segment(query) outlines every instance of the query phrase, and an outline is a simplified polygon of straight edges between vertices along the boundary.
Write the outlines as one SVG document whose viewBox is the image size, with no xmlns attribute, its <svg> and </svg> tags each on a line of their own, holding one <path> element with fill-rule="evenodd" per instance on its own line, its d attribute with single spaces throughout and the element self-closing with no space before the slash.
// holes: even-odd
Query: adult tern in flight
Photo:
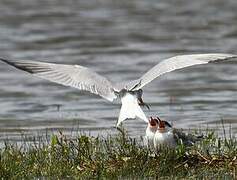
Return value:
<svg viewBox="0 0 237 180">
<path fill-rule="evenodd" d="M 222 54 L 218 53 L 216 54 L 203 54 L 185 55 L 181 55 L 169 58 L 159 63 L 148 71 L 138 79 L 128 82 L 116 83 L 118 82 L 112 82 L 106 78 L 100 75 L 88 68 L 78 65 L 70 65 L 49 63 L 37 61 L 25 60 L 11 60 L 0 58 L 0 60 L 21 70 L 26 71 L 34 75 L 39 77 L 62 85 L 69 86 L 96 94 L 112 102 L 112 101 L 120 97 L 122 105 L 117 123 L 117 127 L 123 121 L 127 119 L 133 119 L 137 117 L 144 120 L 145 122 L 149 122 L 143 111 L 139 105 L 146 105 L 142 99 L 142 88 L 156 78 L 168 72 L 187 67 L 200 64 L 206 64 L 210 62 L 227 60 L 228 59 L 237 57 L 237 55 L 231 54 Z"/>
</svg>

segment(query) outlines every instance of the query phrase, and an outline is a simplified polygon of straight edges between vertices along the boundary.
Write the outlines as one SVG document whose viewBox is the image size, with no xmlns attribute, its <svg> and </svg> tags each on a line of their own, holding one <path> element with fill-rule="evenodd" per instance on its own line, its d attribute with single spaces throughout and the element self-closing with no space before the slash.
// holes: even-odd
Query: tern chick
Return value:
<svg viewBox="0 0 237 180">
<path fill-rule="evenodd" d="M 149 147 L 153 148 L 153 147 L 157 150 L 159 150 L 161 147 L 176 148 L 176 147 L 180 141 L 182 143 L 185 145 L 192 145 L 196 142 L 201 140 L 204 137 L 202 136 L 197 136 L 190 134 L 186 134 L 181 131 L 181 130 L 173 128 L 171 124 L 166 121 L 162 120 L 158 117 L 154 118 L 152 116 L 149 120 L 149 122 L 146 131 L 146 137 L 148 144 Z"/>
<path fill-rule="evenodd" d="M 148 147 L 149 148 L 153 148 L 154 146 L 154 136 L 157 130 L 158 126 L 158 120 L 156 118 L 150 117 L 146 131 L 146 133 L 145 137 L 146 143 Z"/>
</svg>

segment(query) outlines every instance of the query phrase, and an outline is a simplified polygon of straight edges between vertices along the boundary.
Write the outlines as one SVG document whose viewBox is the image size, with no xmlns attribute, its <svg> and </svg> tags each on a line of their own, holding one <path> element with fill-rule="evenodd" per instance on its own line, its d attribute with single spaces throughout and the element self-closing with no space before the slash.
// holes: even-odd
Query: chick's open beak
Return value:
<svg viewBox="0 0 237 180">
<path fill-rule="evenodd" d="M 149 124 L 152 128 L 153 127 L 158 125 L 158 121 L 155 119 L 153 119 L 152 116 L 149 120 Z"/>
</svg>

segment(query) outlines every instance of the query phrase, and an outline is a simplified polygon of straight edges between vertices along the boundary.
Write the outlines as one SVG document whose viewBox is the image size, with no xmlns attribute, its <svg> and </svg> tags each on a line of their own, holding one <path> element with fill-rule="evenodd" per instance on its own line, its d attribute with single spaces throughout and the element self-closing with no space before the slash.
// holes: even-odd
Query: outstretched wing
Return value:
<svg viewBox="0 0 237 180">
<path fill-rule="evenodd" d="M 202 64 L 206 64 L 212 62 L 217 62 L 233 58 L 237 58 L 237 55 L 231 54 L 220 54 L 216 53 L 218 54 L 203 54 L 185 55 L 181 55 L 170 58 L 163 61 L 158 64 L 151 69 L 147 72 L 140 78 L 136 80 L 129 82 L 129 83 L 117 85 L 119 87 L 123 86 L 123 87 L 128 89 L 131 90 L 137 90 L 141 88 L 156 78 L 166 73 L 179 69 L 195 65 Z"/>
<path fill-rule="evenodd" d="M 39 62 L 27 60 L 18 61 L 14 60 L 8 60 L 0 58 L 0 60 L 21 70 L 26 71 L 34 75 L 47 80 L 60 84 L 76 88 L 80 90 L 88 91 L 94 94 L 100 95 L 102 97 L 112 102 L 117 97 L 114 92 L 113 87 L 111 82 L 104 77 L 96 73 L 85 67 L 77 65 L 73 65 L 55 64 L 51 63 Z"/>
</svg>

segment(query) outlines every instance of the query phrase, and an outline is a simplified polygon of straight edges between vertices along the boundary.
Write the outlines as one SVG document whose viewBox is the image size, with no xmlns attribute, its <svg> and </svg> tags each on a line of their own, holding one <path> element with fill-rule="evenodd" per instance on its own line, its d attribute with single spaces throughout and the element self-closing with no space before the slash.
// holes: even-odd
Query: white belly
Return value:
<svg viewBox="0 0 237 180">
<path fill-rule="evenodd" d="M 136 95 L 132 94 L 131 95 L 128 91 L 121 99 L 122 104 L 119 116 L 118 122 L 117 123 L 117 127 L 123 121 L 127 119 L 133 119 L 137 117 L 143 120 L 144 120 L 147 124 L 148 120 L 139 105 L 138 102 Z"/>
<path fill-rule="evenodd" d="M 166 146 L 171 148 L 175 148 L 176 146 L 176 142 L 174 138 L 173 132 L 171 131 L 166 132 L 162 133 L 161 133 L 158 131 L 157 130 L 154 136 L 154 146 L 157 150 L 158 149 L 163 146 Z"/>
<path fill-rule="evenodd" d="M 154 146 L 154 138 L 155 132 L 151 131 L 149 127 L 146 129 L 146 137 L 145 135 L 146 144 L 148 147 L 149 148 L 153 148 Z"/>
</svg>

